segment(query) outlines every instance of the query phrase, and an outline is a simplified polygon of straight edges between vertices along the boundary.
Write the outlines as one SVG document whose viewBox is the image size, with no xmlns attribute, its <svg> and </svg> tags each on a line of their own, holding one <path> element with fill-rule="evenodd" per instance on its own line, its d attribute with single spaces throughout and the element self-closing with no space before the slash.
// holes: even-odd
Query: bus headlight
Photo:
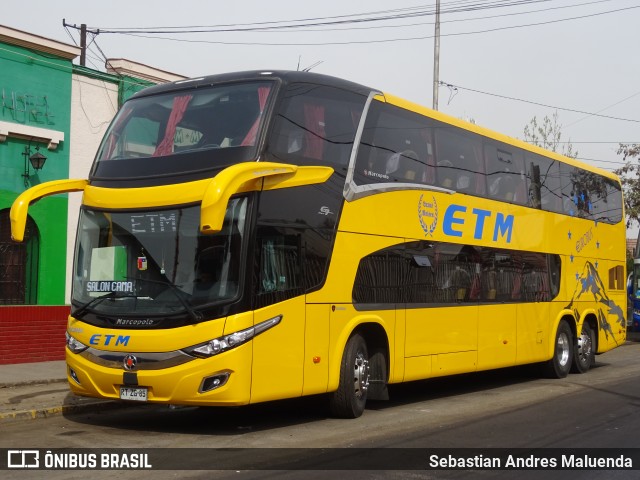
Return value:
<svg viewBox="0 0 640 480">
<path fill-rule="evenodd" d="M 66 344 L 69 349 L 74 353 L 79 353 L 87 349 L 88 347 L 73 337 L 67 332 L 65 332 L 66 338 Z"/>
<path fill-rule="evenodd" d="M 282 315 L 277 316 L 262 322 L 252 327 L 202 343 L 182 349 L 183 352 L 199 358 L 208 358 L 241 345 L 258 335 L 280 323 Z"/>
</svg>

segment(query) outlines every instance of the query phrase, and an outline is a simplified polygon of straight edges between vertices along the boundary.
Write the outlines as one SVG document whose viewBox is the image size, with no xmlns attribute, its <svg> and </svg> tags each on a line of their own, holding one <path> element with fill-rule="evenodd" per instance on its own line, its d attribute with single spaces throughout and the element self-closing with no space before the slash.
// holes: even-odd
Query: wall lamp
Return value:
<svg viewBox="0 0 640 480">
<path fill-rule="evenodd" d="M 30 175 L 29 162 L 33 168 L 36 172 L 41 169 L 42 169 L 44 165 L 47 158 L 46 156 L 39 152 L 39 146 L 35 146 L 35 153 L 31 154 L 30 143 L 25 148 L 22 154 L 24 158 L 24 172 L 23 174 L 25 187 L 28 187 Z"/>
</svg>

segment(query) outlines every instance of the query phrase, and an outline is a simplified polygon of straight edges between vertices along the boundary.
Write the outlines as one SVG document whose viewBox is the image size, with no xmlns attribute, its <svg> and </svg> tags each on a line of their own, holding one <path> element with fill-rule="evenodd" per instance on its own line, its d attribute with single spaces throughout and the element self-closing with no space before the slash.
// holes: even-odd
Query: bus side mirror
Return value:
<svg viewBox="0 0 640 480">
<path fill-rule="evenodd" d="M 247 162 L 230 166 L 219 173 L 212 179 L 205 192 L 202 201 L 201 208 L 200 231 L 204 234 L 211 234 L 219 232 L 222 228 L 228 202 L 232 195 L 242 192 L 254 191 L 262 189 L 266 190 L 321 183 L 325 182 L 335 171 L 330 167 L 322 166 L 300 166 L 271 162 Z"/>
<path fill-rule="evenodd" d="M 13 203 L 10 211 L 11 233 L 12 239 L 17 242 L 23 242 L 29 205 L 43 197 L 55 194 L 79 191 L 83 191 L 88 184 L 88 180 L 72 179 L 65 179 L 46 182 L 28 189 L 17 197 Z"/>
</svg>

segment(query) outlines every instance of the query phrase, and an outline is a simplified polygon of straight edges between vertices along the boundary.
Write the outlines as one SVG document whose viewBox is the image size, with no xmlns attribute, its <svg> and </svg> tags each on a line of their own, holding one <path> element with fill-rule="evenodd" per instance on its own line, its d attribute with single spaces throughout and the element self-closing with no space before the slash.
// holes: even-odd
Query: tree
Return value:
<svg viewBox="0 0 640 480">
<path fill-rule="evenodd" d="M 558 117 L 558 112 L 556 111 L 551 118 L 545 116 L 539 125 L 536 115 L 530 120 L 529 124 L 524 127 L 524 140 L 527 142 L 554 152 L 560 153 L 568 157 L 577 158 L 578 152 L 573 147 L 570 140 L 566 143 L 561 141 L 562 135 L 562 126 L 559 122 Z"/>
<path fill-rule="evenodd" d="M 617 153 L 619 155 L 623 155 L 624 166 L 614 171 L 620 177 L 624 194 L 625 211 L 627 218 L 627 227 L 635 221 L 640 221 L 640 144 L 620 144 Z"/>
</svg>

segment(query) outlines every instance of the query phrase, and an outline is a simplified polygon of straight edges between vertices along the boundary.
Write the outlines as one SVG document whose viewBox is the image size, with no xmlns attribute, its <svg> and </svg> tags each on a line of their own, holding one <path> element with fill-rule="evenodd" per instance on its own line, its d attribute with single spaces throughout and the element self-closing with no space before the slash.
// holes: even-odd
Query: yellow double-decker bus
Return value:
<svg viewBox="0 0 640 480">
<path fill-rule="evenodd" d="M 303 72 L 258 71 L 210 76 L 151 87 L 124 103 L 105 136 L 87 180 L 60 180 L 33 187 L 16 199 L 11 212 L 13 239 L 22 239 L 29 203 L 48 194 L 83 191 L 72 278 L 72 308 L 68 323 L 66 358 L 71 391 L 84 396 L 186 405 L 240 405 L 308 395 L 329 394 L 332 413 L 341 417 L 360 417 L 368 399 L 386 399 L 388 384 L 538 362 L 552 378 L 589 370 L 596 356 L 625 342 L 625 227 L 620 182 L 614 175 L 366 87 L 332 77 Z"/>
</svg>

